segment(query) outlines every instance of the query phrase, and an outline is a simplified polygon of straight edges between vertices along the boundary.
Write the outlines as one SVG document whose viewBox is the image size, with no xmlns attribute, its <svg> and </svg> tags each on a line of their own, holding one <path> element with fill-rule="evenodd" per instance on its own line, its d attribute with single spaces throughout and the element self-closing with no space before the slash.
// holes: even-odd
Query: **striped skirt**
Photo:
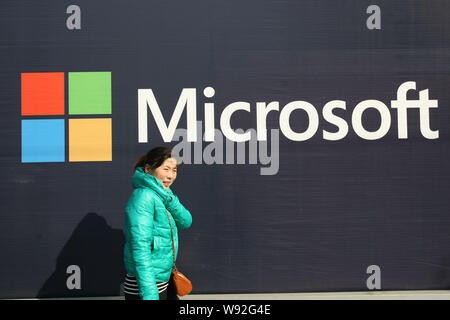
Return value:
<svg viewBox="0 0 450 320">
<path fill-rule="evenodd" d="M 139 287 L 136 278 L 131 276 L 127 274 L 125 278 L 124 287 L 123 287 L 125 295 L 126 294 L 135 296 L 139 296 Z M 160 296 L 164 291 L 166 291 L 169 285 L 169 281 L 165 282 L 159 283 L 156 283 Z"/>
</svg>

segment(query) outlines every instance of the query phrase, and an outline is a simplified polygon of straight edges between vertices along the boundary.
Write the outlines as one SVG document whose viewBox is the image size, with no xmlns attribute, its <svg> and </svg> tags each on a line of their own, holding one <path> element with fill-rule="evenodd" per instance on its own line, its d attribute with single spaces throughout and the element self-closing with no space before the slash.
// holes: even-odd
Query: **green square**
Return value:
<svg viewBox="0 0 450 320">
<path fill-rule="evenodd" d="M 73 115 L 90 114 L 111 114 L 111 72 L 68 72 L 68 87 L 69 109 L 69 114 Z"/>
</svg>

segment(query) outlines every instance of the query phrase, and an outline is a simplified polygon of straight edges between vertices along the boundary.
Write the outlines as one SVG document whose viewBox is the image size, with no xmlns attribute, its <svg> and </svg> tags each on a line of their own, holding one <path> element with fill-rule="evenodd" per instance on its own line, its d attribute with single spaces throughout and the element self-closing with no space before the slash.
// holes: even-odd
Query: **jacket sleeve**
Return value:
<svg viewBox="0 0 450 320">
<path fill-rule="evenodd" d="M 178 229 L 181 230 L 186 229 L 190 227 L 192 223 L 192 217 L 190 213 L 180 202 L 178 198 L 174 193 L 170 194 L 166 202 L 165 203 L 166 207 L 172 215 L 176 223 Z"/>
<path fill-rule="evenodd" d="M 140 294 L 143 300 L 159 300 L 159 295 L 155 278 L 154 271 L 150 264 L 151 258 L 151 247 L 153 228 L 154 206 L 152 197 L 150 193 L 143 189 L 135 189 L 129 202 L 126 208 L 127 220 L 127 227 L 129 231 L 129 237 L 128 241 L 130 246 L 131 252 L 136 268 L 136 276 L 140 291 Z"/>
</svg>

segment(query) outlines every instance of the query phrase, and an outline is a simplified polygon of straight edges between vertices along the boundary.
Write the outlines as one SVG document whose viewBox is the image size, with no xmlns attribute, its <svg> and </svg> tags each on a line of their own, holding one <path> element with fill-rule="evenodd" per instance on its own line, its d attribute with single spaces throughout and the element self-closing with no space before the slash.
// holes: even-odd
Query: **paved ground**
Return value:
<svg viewBox="0 0 450 320">
<path fill-rule="evenodd" d="M 396 291 L 346 292 L 320 293 L 298 293 L 276 294 L 246 294 L 224 295 L 193 295 L 187 296 L 183 299 L 190 300 L 199 300 L 203 299 L 212 300 L 224 300 L 228 299 L 235 300 L 372 300 L 376 299 L 387 300 L 450 300 L 450 290 L 444 291 Z"/>
<path fill-rule="evenodd" d="M 183 297 L 182 300 L 450 300 L 450 290 L 436 290 L 432 291 L 378 291 L 356 292 L 336 292 L 314 293 L 287 293 L 265 294 L 194 294 Z M 69 299 L 65 298 L 59 298 L 57 299 L 72 300 L 123 300 L 124 298 L 120 296 L 113 297 L 100 297 L 78 298 L 73 298 Z"/>
</svg>

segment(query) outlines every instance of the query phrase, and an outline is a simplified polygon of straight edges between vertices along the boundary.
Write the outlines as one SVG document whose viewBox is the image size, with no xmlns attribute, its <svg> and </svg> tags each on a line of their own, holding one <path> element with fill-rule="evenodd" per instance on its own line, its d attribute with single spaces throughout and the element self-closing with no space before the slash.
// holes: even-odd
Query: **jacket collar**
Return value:
<svg viewBox="0 0 450 320">
<path fill-rule="evenodd" d="M 132 179 L 132 183 L 134 188 L 147 188 L 151 189 L 161 197 L 164 201 L 168 199 L 173 194 L 170 187 L 166 190 L 164 188 L 162 182 L 157 179 L 157 178 L 150 174 L 146 174 L 143 167 L 138 167 L 135 172 Z"/>
</svg>

